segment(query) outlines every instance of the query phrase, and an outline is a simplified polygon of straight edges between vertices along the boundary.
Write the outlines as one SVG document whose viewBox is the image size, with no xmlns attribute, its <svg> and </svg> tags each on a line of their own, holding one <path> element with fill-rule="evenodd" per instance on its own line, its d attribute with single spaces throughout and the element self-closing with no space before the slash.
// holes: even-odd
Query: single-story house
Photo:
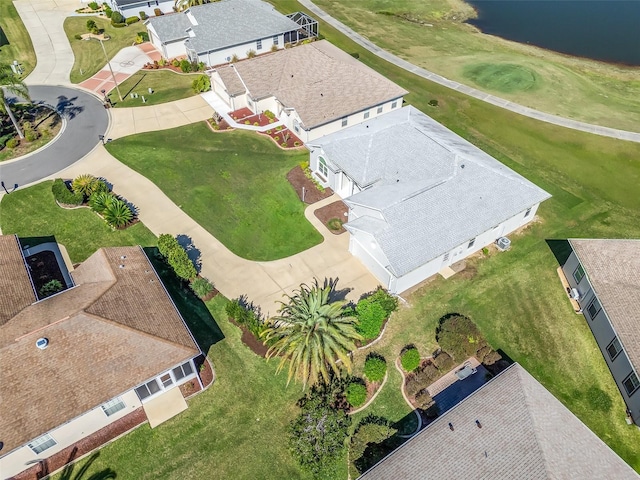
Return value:
<svg viewBox="0 0 640 480">
<path fill-rule="evenodd" d="M 271 111 L 297 136 L 305 143 L 320 137 L 362 122 L 402 107 L 403 98 L 407 91 L 325 40 L 321 40 L 272 53 L 214 69 L 211 75 L 212 90 L 233 110 L 247 107 L 255 113 Z"/>
<path fill-rule="evenodd" d="M 401 479 L 424 480 L 447 479 L 455 480 L 504 479 L 532 480 L 547 479 L 599 479 L 638 480 L 638 474 L 628 465 L 570 411 L 523 368 L 515 363 L 443 415 L 359 477 L 363 480 Z"/>
<path fill-rule="evenodd" d="M 350 233 L 350 251 L 362 261 L 390 292 L 400 293 L 530 222 L 534 217 L 540 202 L 550 198 L 549 194 L 414 107 L 409 106 L 368 120 L 363 123 L 315 140 L 306 145 L 310 150 L 310 167 L 315 177 L 323 186 L 330 187 L 343 198 L 349 209 L 348 223 L 344 226 Z"/>
<path fill-rule="evenodd" d="M 260 0 L 221 0 L 221 1 L 191 7 L 184 11 L 173 15 L 151 17 L 146 22 L 150 40 L 162 54 L 166 58 L 186 56 L 192 61 L 202 62 L 207 65 L 211 66 L 227 63 L 234 59 L 245 59 L 251 51 L 256 54 L 270 52 L 273 47 L 280 49 L 286 44 L 301 38 L 301 26 L 286 16 L 281 14 L 271 5 Z"/>
<path fill-rule="evenodd" d="M 203 354 L 141 247 L 101 248 L 71 272 L 73 286 L 57 294 L 38 301 L 19 239 L 14 235 L 0 236 L 0 361 L 2 367 L 2 387 L 0 391 L 0 470 L 3 478 L 10 477 L 44 460 L 102 429 L 131 415 L 139 417 L 142 409 L 152 427 L 186 409 L 187 405 L 178 386 L 190 380 L 201 382 L 194 359 Z"/>
<path fill-rule="evenodd" d="M 125 17 L 140 16 L 140 12 L 144 12 L 148 17 L 155 16 L 155 9 L 159 9 L 164 14 L 174 12 L 175 0 L 152 0 L 148 1 L 134 0 L 105 0 L 114 11 L 118 11 Z"/>
<path fill-rule="evenodd" d="M 570 239 L 571 252 L 562 266 L 562 270 L 569 286 L 568 294 L 577 301 L 592 332 L 627 407 L 628 420 L 640 426 L 640 240 L 626 239 Z"/>
</svg>

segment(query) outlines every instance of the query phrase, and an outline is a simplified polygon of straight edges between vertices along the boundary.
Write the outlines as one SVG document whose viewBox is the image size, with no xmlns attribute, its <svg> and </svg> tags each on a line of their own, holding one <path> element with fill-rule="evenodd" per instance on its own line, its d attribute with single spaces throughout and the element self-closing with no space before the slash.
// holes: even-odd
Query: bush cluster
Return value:
<svg viewBox="0 0 640 480">
<path fill-rule="evenodd" d="M 97 2 L 93 1 L 88 4 L 89 8 L 90 8 L 95 11 L 99 9 L 99 6 Z"/>
<path fill-rule="evenodd" d="M 206 278 L 202 277 L 197 277 L 190 283 L 190 287 L 196 295 L 202 298 L 206 297 L 208 295 L 213 291 L 214 287 L 212 283 Z"/>
<path fill-rule="evenodd" d="M 158 240 L 158 248 L 160 252 L 166 259 L 168 263 L 173 269 L 177 276 L 185 280 L 193 279 L 197 274 L 196 268 L 191 260 L 190 260 L 186 251 L 178 242 L 176 238 L 168 234 L 161 234 Z"/>
<path fill-rule="evenodd" d="M 52 192 L 56 201 L 61 204 L 66 205 L 74 206 L 79 205 L 83 202 L 83 195 L 80 193 L 75 193 L 69 189 L 66 182 L 59 178 L 55 179 L 52 185 Z"/>
<path fill-rule="evenodd" d="M 368 380 L 374 382 L 378 382 L 382 380 L 386 374 L 387 368 L 386 360 L 380 355 L 374 353 L 370 353 L 367 357 L 365 361 L 364 368 L 364 374 Z"/>
<path fill-rule="evenodd" d="M 140 19 L 144 21 L 145 20 L 148 18 L 146 12 L 144 11 L 140 11 L 139 14 Z"/>
<path fill-rule="evenodd" d="M 182 59 L 179 64 L 180 68 L 180 70 L 184 73 L 188 73 L 192 71 L 193 70 L 193 66 L 191 62 L 187 59 Z"/>
<path fill-rule="evenodd" d="M 53 279 L 43 285 L 40 289 L 38 293 L 41 299 L 48 297 L 63 290 L 64 288 L 63 284 L 59 280 Z"/>
<path fill-rule="evenodd" d="M 9 139 L 8 139 L 5 144 L 7 148 L 13 149 L 19 146 L 20 142 L 19 138 L 14 137 Z"/>
<path fill-rule="evenodd" d="M 26 141 L 28 142 L 32 142 L 39 138 L 40 135 L 31 122 L 24 122 L 23 127 L 23 133 Z"/>
<path fill-rule="evenodd" d="M 403 369 L 408 372 L 412 372 L 417 369 L 420 363 L 420 356 L 418 350 L 412 346 L 405 349 L 401 356 L 401 364 Z"/>
<path fill-rule="evenodd" d="M 383 324 L 385 320 L 391 313 L 397 309 L 398 304 L 398 300 L 383 289 L 379 288 L 372 294 L 360 300 L 356 306 L 355 312 L 358 319 L 358 323 L 356 328 L 359 334 L 362 335 L 365 341 L 377 338 L 379 335 Z"/>
<path fill-rule="evenodd" d="M 367 415 L 360 423 L 351 438 L 349 448 L 349 457 L 352 459 L 353 465 L 357 471 L 352 473 L 351 477 L 354 478 L 368 470 L 381 460 L 397 446 L 390 441 L 397 431 L 396 429 L 392 428 L 388 420 L 371 415 Z"/>
<path fill-rule="evenodd" d="M 198 75 L 198 77 L 192 81 L 192 89 L 197 93 L 204 92 L 210 90 L 211 85 L 210 84 L 210 79 L 208 75 Z"/>
<path fill-rule="evenodd" d="M 125 24 L 125 19 L 123 15 L 119 12 L 117 11 L 113 11 L 111 15 L 111 24 L 115 26 L 115 24 Z"/>
<path fill-rule="evenodd" d="M 408 395 L 411 396 L 415 395 L 426 388 L 442 376 L 446 371 L 441 372 L 434 364 L 428 361 L 423 366 L 407 376 L 405 383 L 405 389 Z"/>
<path fill-rule="evenodd" d="M 347 387 L 345 392 L 345 396 L 348 402 L 351 406 L 355 408 L 361 406 L 366 402 L 367 396 L 367 390 L 365 386 L 361 380 L 357 380 L 350 383 Z"/>
<path fill-rule="evenodd" d="M 113 13 L 113 11 L 110 6 L 106 6 L 105 9 L 105 15 L 107 18 L 111 18 Z"/>
<path fill-rule="evenodd" d="M 472 320 L 464 315 L 456 314 L 449 314 L 440 319 L 438 327 L 436 331 L 436 339 L 441 348 L 453 357 L 457 364 L 474 355 L 481 363 L 487 365 L 492 365 L 502 359 L 499 353 L 493 350 Z"/>
<path fill-rule="evenodd" d="M 258 339 L 266 327 L 258 315 L 252 310 L 245 308 L 237 298 L 228 303 L 225 308 L 227 315 L 240 325 L 245 327 Z"/>
<path fill-rule="evenodd" d="M 136 23 L 140 21 L 140 18 L 137 16 L 130 16 L 132 17 L 127 17 L 125 21 L 126 25 L 130 25 L 134 23 Z"/>
</svg>

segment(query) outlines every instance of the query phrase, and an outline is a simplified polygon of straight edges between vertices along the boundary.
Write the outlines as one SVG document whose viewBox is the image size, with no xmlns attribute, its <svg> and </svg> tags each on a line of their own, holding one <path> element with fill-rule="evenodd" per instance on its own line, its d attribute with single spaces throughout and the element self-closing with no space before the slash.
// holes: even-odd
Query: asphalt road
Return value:
<svg viewBox="0 0 640 480">
<path fill-rule="evenodd" d="M 105 135 L 109 122 L 109 117 L 100 100 L 94 96 L 83 91 L 65 87 L 53 86 L 28 86 L 33 102 L 47 105 L 55 109 L 66 121 L 66 127 L 58 139 L 43 150 L 26 158 L 6 163 L 0 163 L 0 179 L 10 191 L 17 185 L 18 187 L 29 184 L 51 175 L 69 166 L 82 158 L 94 148 L 100 141 L 98 135 Z"/>
</svg>

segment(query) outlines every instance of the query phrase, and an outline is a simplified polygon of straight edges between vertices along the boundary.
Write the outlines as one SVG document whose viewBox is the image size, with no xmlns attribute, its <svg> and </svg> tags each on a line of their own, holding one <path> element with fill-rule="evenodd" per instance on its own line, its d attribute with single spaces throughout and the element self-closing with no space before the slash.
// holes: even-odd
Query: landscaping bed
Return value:
<svg viewBox="0 0 640 480">
<path fill-rule="evenodd" d="M 332 234 L 337 235 L 344 233 L 347 230 L 342 225 L 348 220 L 348 207 L 340 200 L 339 200 L 314 211 L 314 215 L 323 223 Z"/>
<path fill-rule="evenodd" d="M 54 110 L 42 105 L 19 104 L 11 107 L 25 135 L 25 139 L 19 139 L 14 127 L 9 118 L 4 116 L 0 118 L 0 162 L 20 157 L 35 151 L 47 144 L 57 136 L 62 127 L 62 121 L 60 117 Z"/>
<path fill-rule="evenodd" d="M 266 354 L 269 348 L 262 342 L 252 333 L 244 326 L 235 321 L 233 318 L 229 317 L 229 321 L 236 326 L 242 331 L 241 342 L 246 346 L 254 353 L 262 358 L 266 358 Z"/>
<path fill-rule="evenodd" d="M 301 140 L 287 128 L 280 126 L 278 126 L 273 129 L 270 129 L 263 132 L 257 132 L 263 135 L 269 136 L 279 147 L 284 149 L 303 148 L 304 146 Z"/>
<path fill-rule="evenodd" d="M 49 295 L 43 295 L 42 290 L 44 286 L 55 281 L 62 287 L 60 291 L 66 289 L 66 283 L 61 271 L 54 252 L 47 250 L 25 257 L 31 279 L 40 300 Z"/>
<path fill-rule="evenodd" d="M 288 172 L 287 179 L 294 189 L 300 200 L 307 204 L 312 204 L 329 197 L 333 194 L 333 190 L 330 188 L 325 188 L 321 191 L 318 187 L 310 178 L 308 178 L 301 166 L 298 165 Z M 304 188 L 304 201 L 303 198 L 303 186 Z"/>
</svg>

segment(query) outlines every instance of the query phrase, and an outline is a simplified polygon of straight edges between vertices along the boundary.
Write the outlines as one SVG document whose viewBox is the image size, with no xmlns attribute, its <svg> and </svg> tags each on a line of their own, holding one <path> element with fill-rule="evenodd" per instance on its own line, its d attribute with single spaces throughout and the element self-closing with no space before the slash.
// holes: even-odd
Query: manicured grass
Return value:
<svg viewBox="0 0 640 480">
<path fill-rule="evenodd" d="M 0 64 L 9 64 L 16 60 L 22 65 L 24 71 L 22 78 L 25 78 L 34 68 L 36 64 L 36 58 L 31 39 L 12 1 L 2 1 L 0 5 Z"/>
<path fill-rule="evenodd" d="M 119 85 L 120 90 L 124 101 L 120 102 L 116 91 L 112 90 L 109 96 L 114 107 L 131 107 L 155 105 L 182 99 L 192 96 L 196 94 L 192 88 L 192 83 L 201 74 L 181 74 L 168 70 L 141 70 Z M 131 93 L 136 93 L 140 96 L 137 98 L 131 98 Z M 146 103 L 142 103 L 142 96 L 145 97 Z M 149 88 L 153 90 L 153 94 L 148 93 Z"/>
<path fill-rule="evenodd" d="M 464 76 L 476 84 L 486 89 L 507 93 L 522 91 L 530 91 L 540 88 L 540 78 L 533 70 L 519 65 L 509 64 L 495 64 L 481 63 L 467 65 L 464 69 Z"/>
<path fill-rule="evenodd" d="M 89 208 L 82 208 L 70 210 L 63 209 L 56 204 L 51 191 L 51 180 L 27 188 L 21 189 L 3 197 L 0 203 L 0 227 L 3 234 L 18 234 L 21 238 L 32 237 L 55 236 L 55 240 L 67 248 L 71 260 L 75 263 L 82 262 L 101 247 L 131 245 L 151 246 L 156 244 L 156 237 L 141 222 L 124 230 L 113 230 Z M 32 240 L 31 245 L 35 244 Z"/>
<path fill-rule="evenodd" d="M 473 9 L 461 0 L 431 0 L 425 3 L 413 0 L 316 0 L 316 4 L 333 16 L 381 47 L 415 64 L 449 78 L 542 111 L 607 126 L 640 132 L 640 68 L 619 66 L 562 55 L 538 48 L 479 33 L 475 27 L 465 24 L 464 20 L 475 15 Z M 516 65 L 537 73 L 539 88 L 506 90 L 500 86 L 504 80 L 500 79 L 497 84 L 471 81 L 465 76 L 465 68 L 477 64 L 505 64 Z M 278 6 L 291 5 L 290 0 L 273 0 Z M 320 31 L 323 35 L 328 31 L 322 27 Z"/>
<path fill-rule="evenodd" d="M 222 133 L 213 133 L 204 122 L 178 128 L 124 137 L 108 144 L 107 148 L 111 154 L 155 183 L 179 206 L 234 253 L 247 259 L 264 261 L 287 257 L 321 243 L 322 237 L 304 217 L 304 206 L 286 179 L 286 173 L 300 162 L 308 158 L 306 151 L 282 151 L 266 138 L 253 132 L 237 131 Z"/>
<path fill-rule="evenodd" d="M 106 65 L 106 59 L 98 40 L 78 40 L 73 37 L 77 34 L 87 34 L 86 22 L 92 18 L 96 23 L 98 28 L 110 36 L 110 40 L 103 42 L 108 58 L 112 59 L 118 51 L 133 44 L 138 32 L 145 31 L 145 27 L 140 23 L 121 28 L 115 28 L 111 26 L 110 21 L 105 18 L 93 16 L 66 17 L 64 24 L 64 29 L 72 48 L 76 60 L 70 73 L 70 79 L 72 83 L 79 83 L 91 77 Z"/>
</svg>

